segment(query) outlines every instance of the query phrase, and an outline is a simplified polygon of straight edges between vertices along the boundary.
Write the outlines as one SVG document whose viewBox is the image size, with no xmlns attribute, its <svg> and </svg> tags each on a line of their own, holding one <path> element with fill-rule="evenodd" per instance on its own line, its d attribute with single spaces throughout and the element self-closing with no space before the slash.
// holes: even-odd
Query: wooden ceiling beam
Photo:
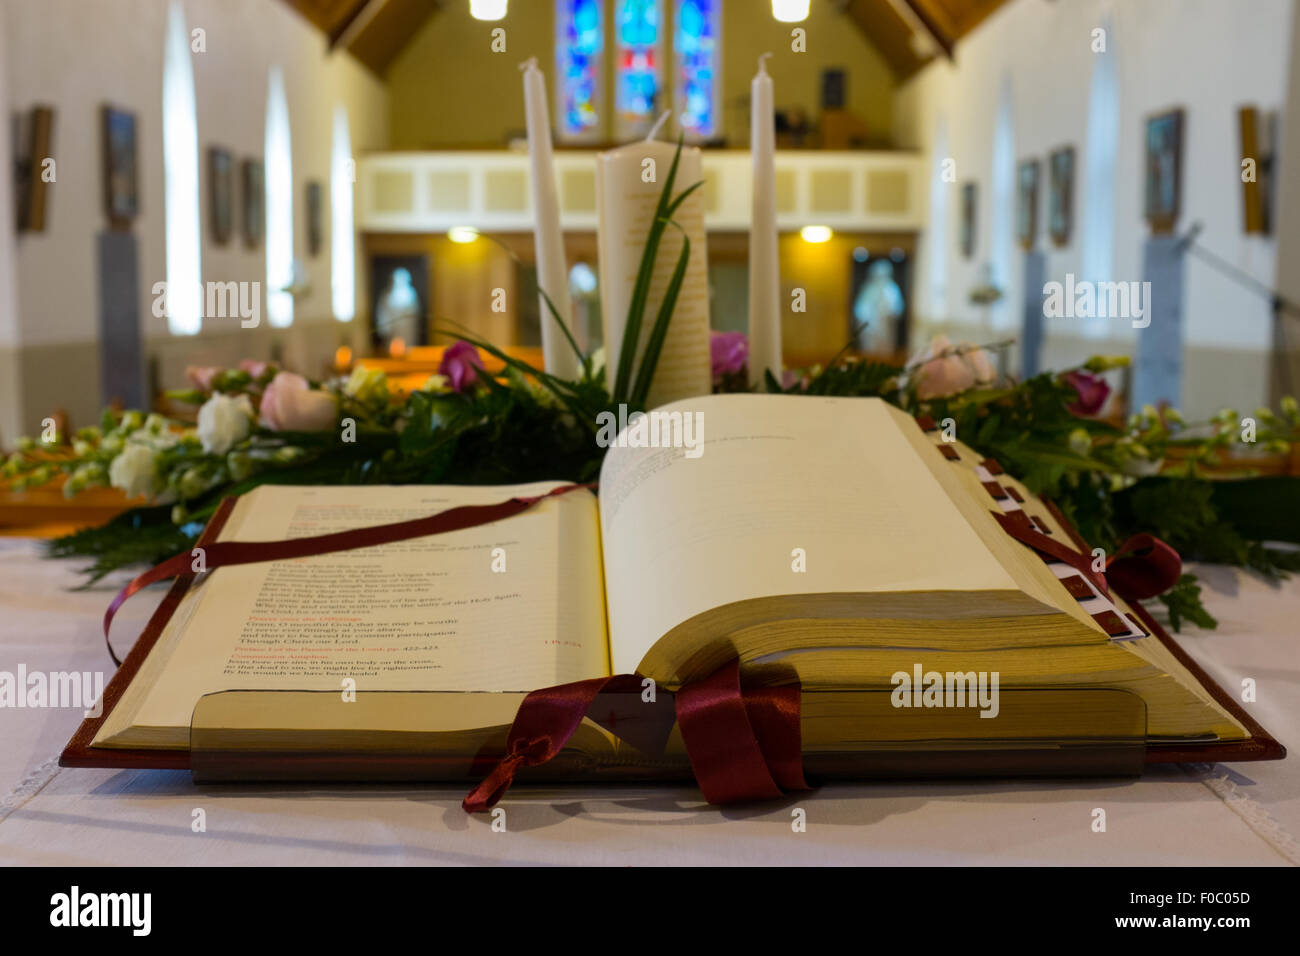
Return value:
<svg viewBox="0 0 1300 956">
<path fill-rule="evenodd" d="M 934 0 L 903 0 L 921 22 L 939 45 L 949 59 L 953 58 L 957 36 L 956 28 L 945 10 Z"/>
</svg>

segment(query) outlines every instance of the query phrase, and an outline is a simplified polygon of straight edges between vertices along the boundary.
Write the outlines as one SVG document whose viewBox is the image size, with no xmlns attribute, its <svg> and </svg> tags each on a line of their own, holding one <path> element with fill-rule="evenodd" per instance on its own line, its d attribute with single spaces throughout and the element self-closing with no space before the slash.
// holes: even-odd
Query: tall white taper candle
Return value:
<svg viewBox="0 0 1300 956">
<path fill-rule="evenodd" d="M 749 345 L 748 368 L 750 385 L 762 385 L 765 371 L 770 371 L 779 383 L 782 375 L 782 348 L 778 238 L 776 220 L 774 157 L 774 101 L 772 80 L 765 70 L 764 60 L 772 54 L 759 56 L 758 71 L 751 84 L 752 213 L 750 230 L 748 274 L 748 333 Z"/>
<path fill-rule="evenodd" d="M 553 165 L 551 132 L 544 77 L 534 57 L 522 64 L 527 134 L 529 146 L 532 195 L 535 223 L 534 244 L 538 284 L 570 329 L 581 348 L 586 349 L 585 329 L 575 328 L 569 293 L 568 278 Z M 544 297 L 539 295 L 542 346 L 545 371 L 565 379 L 577 378 L 581 364 L 552 315 Z"/>
</svg>

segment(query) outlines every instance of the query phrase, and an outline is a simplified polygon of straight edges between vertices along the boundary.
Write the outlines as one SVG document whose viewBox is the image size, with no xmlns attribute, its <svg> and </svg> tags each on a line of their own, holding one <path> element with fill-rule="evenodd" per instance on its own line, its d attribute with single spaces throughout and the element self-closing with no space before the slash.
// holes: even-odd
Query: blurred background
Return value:
<svg viewBox="0 0 1300 956">
<path fill-rule="evenodd" d="M 0 132 L 14 169 L 0 184 L 0 353 L 0 448 L 54 414 L 73 427 L 95 422 L 103 406 L 158 407 L 162 391 L 186 385 L 185 368 L 270 359 L 316 378 L 366 361 L 417 382 L 429 375 L 453 322 L 529 356 L 540 345 L 520 62 L 536 56 L 547 76 L 574 315 L 600 341 L 594 152 L 645 134 L 662 109 L 675 110 L 667 133 L 704 146 L 712 327 L 742 331 L 746 325 L 750 83 L 760 54 L 771 50 L 777 114 L 777 196 L 783 296 L 803 290 L 807 311 L 784 313 L 785 364 L 825 363 L 848 342 L 860 353 L 903 359 L 940 332 L 957 342 L 1000 343 L 1001 370 L 1016 377 L 1076 364 L 1095 352 L 1133 355 L 1111 412 L 1170 402 L 1194 420 L 1226 406 L 1248 410 L 1297 388 L 1299 270 L 1300 197 L 1287 156 L 1300 150 L 1300 83 L 1293 57 L 1298 26 L 1294 0 L 474 0 L 4 0 L 0 7 L 0 94 L 12 118 Z M 1044 286 L 1097 291 L 1092 308 L 1044 309 Z M 493 311 L 493 289 L 506 289 L 507 310 Z"/>
</svg>

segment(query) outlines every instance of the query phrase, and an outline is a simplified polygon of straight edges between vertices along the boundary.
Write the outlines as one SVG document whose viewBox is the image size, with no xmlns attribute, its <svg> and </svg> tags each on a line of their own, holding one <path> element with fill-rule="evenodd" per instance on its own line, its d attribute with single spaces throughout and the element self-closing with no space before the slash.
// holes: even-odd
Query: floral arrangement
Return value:
<svg viewBox="0 0 1300 956">
<path fill-rule="evenodd" d="M 685 242 L 661 306 L 648 328 L 642 357 L 635 356 L 658 244 L 677 207 L 698 183 L 672 196 L 677 161 L 673 161 L 634 288 L 621 355 L 610 370 L 600 352 L 583 356 L 578 380 L 561 380 L 466 334 L 445 351 L 437 373 L 409 395 L 392 391 L 383 372 L 359 367 L 348 376 L 318 382 L 266 363 L 246 361 L 234 369 L 190 368 L 191 388 L 167 395 L 198 410 L 193 424 L 137 411 L 105 412 L 99 425 L 79 429 L 69 443 L 25 440 L 0 468 L 0 477 L 16 489 L 62 480 L 65 495 L 108 484 L 147 501 L 106 523 L 52 542 L 51 555 L 91 557 L 90 581 L 126 564 L 157 561 L 189 547 L 222 499 L 265 483 L 511 483 L 547 479 L 586 481 L 596 478 L 605 450 L 596 442 L 598 416 L 622 405 L 642 410 L 690 251 Z M 855 359 L 844 350 L 825 366 L 768 377 L 763 388 L 770 393 L 881 397 L 914 414 L 952 421 L 961 440 L 998 461 L 1035 492 L 1052 497 L 1090 542 L 1111 552 L 1129 535 L 1148 530 L 1172 544 L 1183 556 L 1237 564 L 1274 576 L 1300 567 L 1300 552 L 1270 548 L 1264 541 L 1300 542 L 1300 478 L 1219 481 L 1222 456 L 1245 438 L 1237 412 L 1226 409 L 1207 423 L 1189 424 L 1172 409 L 1145 408 L 1122 424 L 1099 418 L 1111 391 L 1102 374 L 1128 364 L 1125 357 L 1094 357 L 1081 366 L 1016 382 L 1000 380 L 987 348 L 938 337 L 906 365 Z M 746 391 L 748 346 L 743 332 L 714 333 L 710 343 L 715 391 Z M 1262 408 L 1255 413 L 1251 448 L 1287 452 L 1300 438 L 1300 410 L 1287 398 L 1278 413 Z M 1194 579 L 1186 575 L 1164 600 L 1175 629 L 1185 620 L 1211 628 Z M 487 374 L 481 352 L 503 361 L 502 374 Z M 572 336 L 552 306 L 552 313 L 577 352 Z"/>
</svg>

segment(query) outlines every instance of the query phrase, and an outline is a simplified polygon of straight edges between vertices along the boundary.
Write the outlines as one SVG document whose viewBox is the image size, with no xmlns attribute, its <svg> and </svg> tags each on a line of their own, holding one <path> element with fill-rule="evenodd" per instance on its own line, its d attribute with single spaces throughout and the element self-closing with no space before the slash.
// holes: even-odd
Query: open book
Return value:
<svg viewBox="0 0 1300 956">
<path fill-rule="evenodd" d="M 1065 563 L 1051 563 L 1007 534 L 993 513 L 1018 508 L 1071 548 L 1063 522 L 1007 475 L 994 479 L 967 447 L 956 442 L 944 453 L 939 436 L 882 400 L 722 394 L 658 408 L 648 442 L 620 441 L 606 453 L 598 498 L 586 489 L 551 498 L 516 517 L 463 531 L 303 559 L 222 568 L 202 576 L 183 594 L 93 735 L 92 748 L 185 750 L 199 698 L 221 691 L 335 692 L 327 695 L 269 695 L 266 707 L 229 716 L 245 731 L 292 725 L 302 732 L 329 722 L 330 702 L 350 686 L 376 742 L 386 732 L 431 735 L 450 748 L 474 748 L 507 724 L 524 691 L 614 673 L 637 672 L 672 690 L 737 657 L 745 681 L 803 684 L 805 745 L 848 748 L 866 740 L 1030 739 L 1042 717 L 1031 693 L 999 711 L 995 696 L 1045 689 L 1126 691 L 1145 702 L 1147 749 L 1250 739 L 1249 718 L 1117 597 L 1103 595 Z M 312 535 L 418 517 L 459 505 L 492 503 L 554 489 L 557 482 L 503 487 L 399 486 L 307 487 L 264 485 L 238 499 L 219 538 L 252 541 Z M 931 674 L 967 676 L 993 694 L 980 710 L 921 706 L 921 685 Z M 484 692 L 428 695 L 429 706 L 403 707 L 376 691 Z M 682 416 L 692 416 L 694 447 L 661 447 L 684 434 Z M 317 701 L 273 717 L 272 701 Z"/>
</svg>

